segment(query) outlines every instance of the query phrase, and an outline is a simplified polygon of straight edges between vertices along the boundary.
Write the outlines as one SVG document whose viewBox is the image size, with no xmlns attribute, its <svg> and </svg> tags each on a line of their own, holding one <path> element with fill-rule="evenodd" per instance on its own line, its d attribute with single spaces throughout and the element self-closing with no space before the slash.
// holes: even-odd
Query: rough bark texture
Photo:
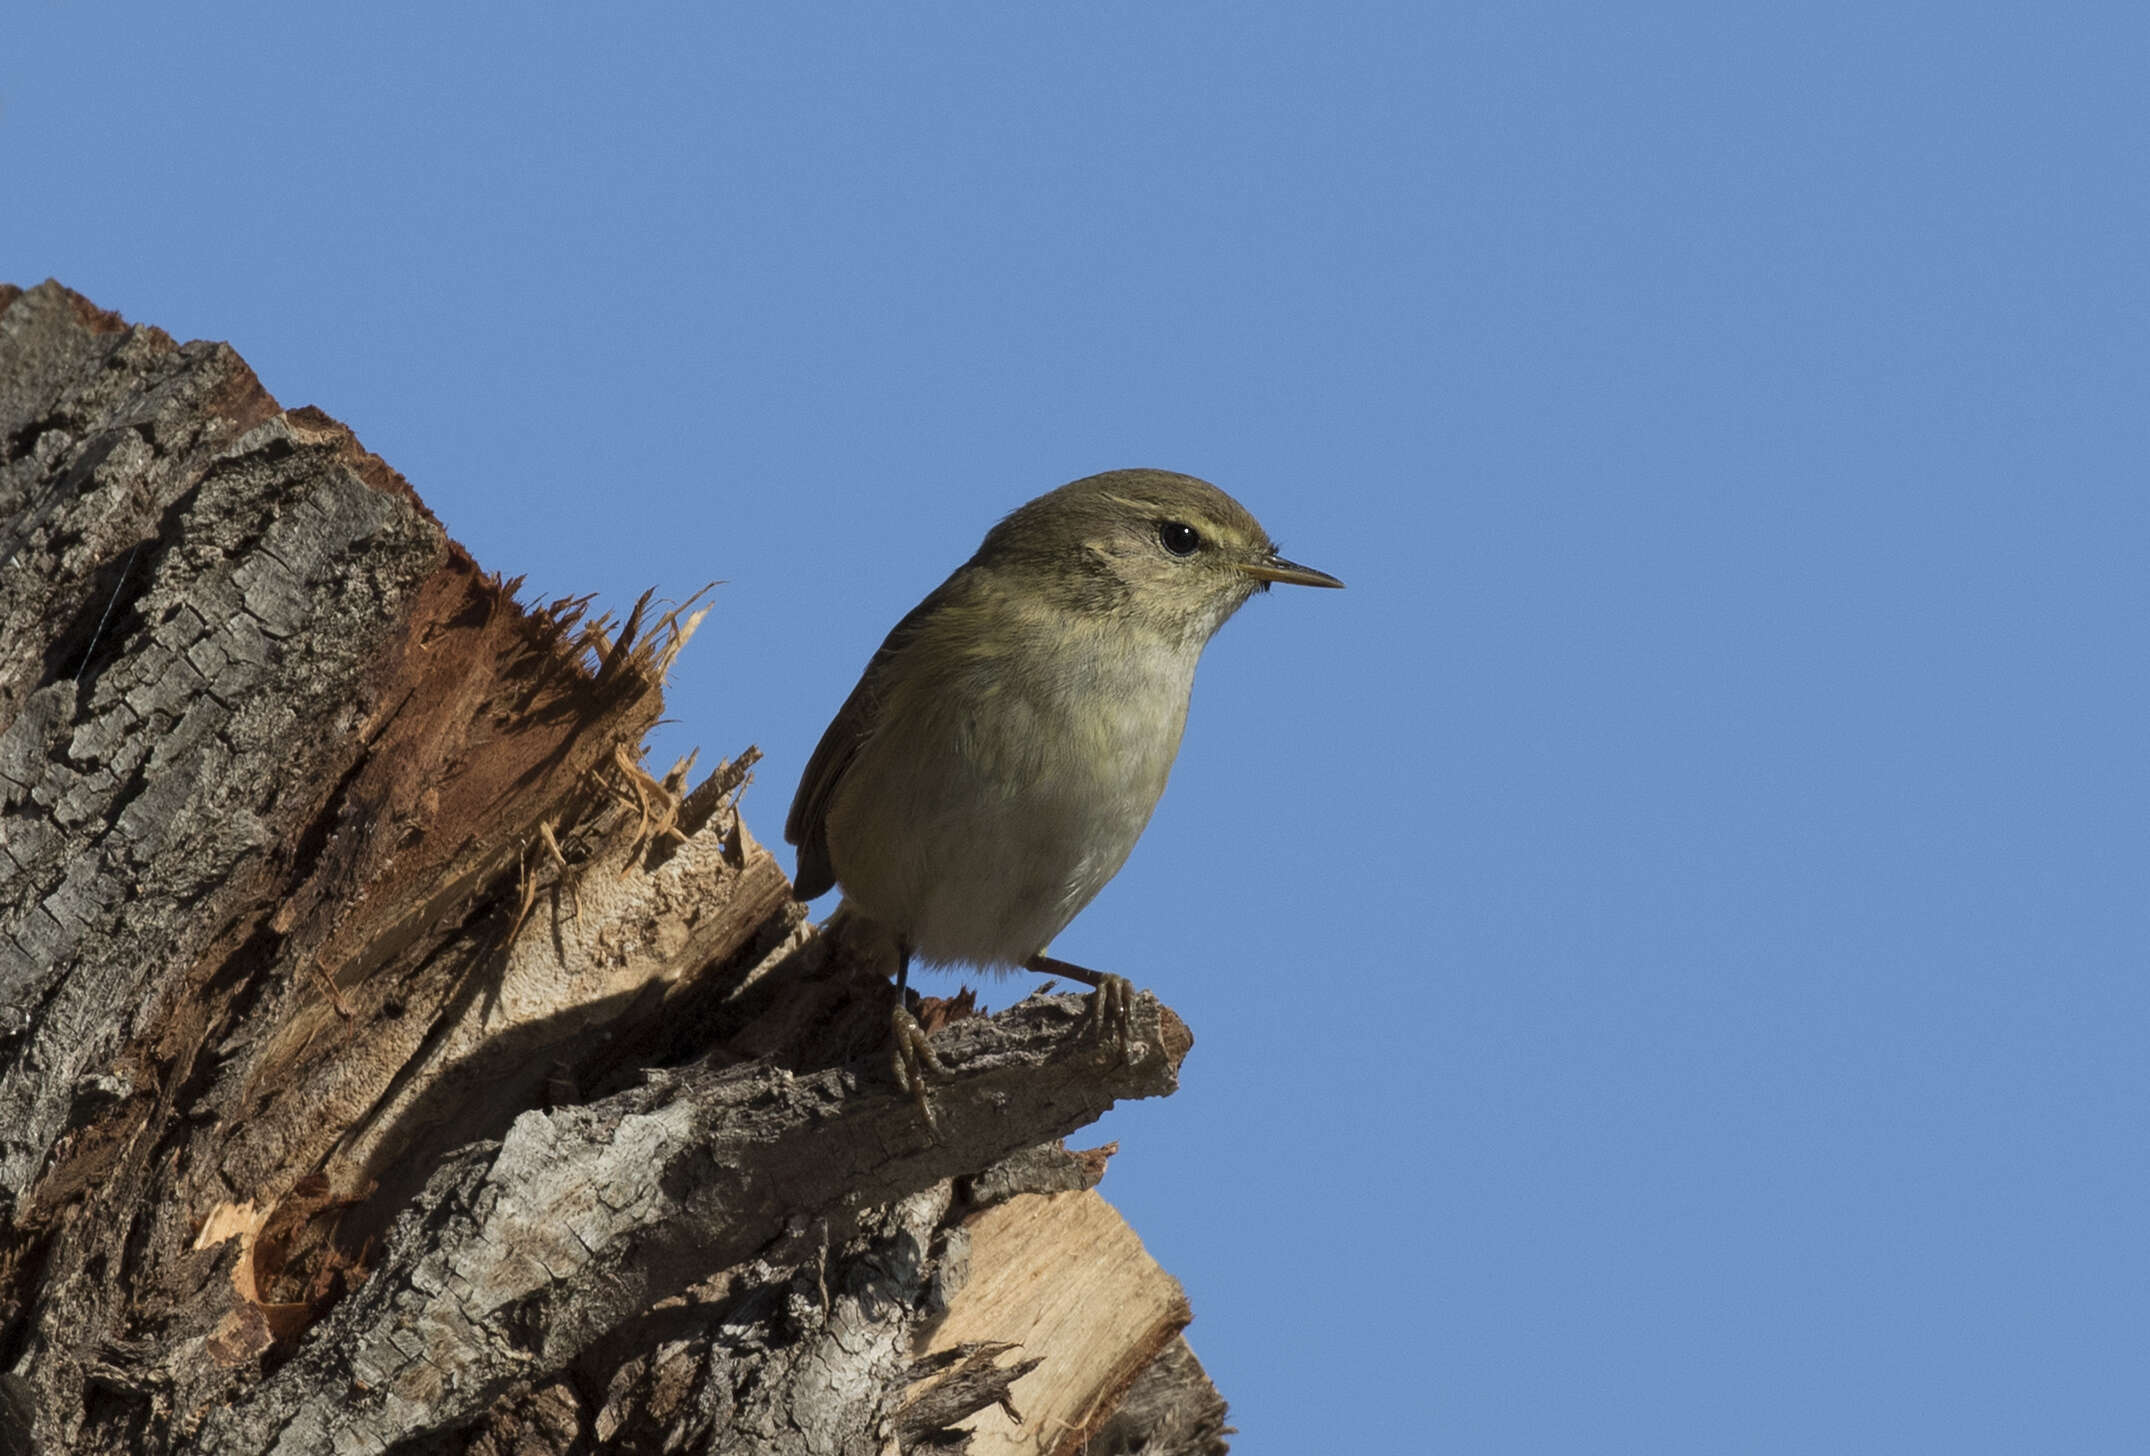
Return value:
<svg viewBox="0 0 2150 1456">
<path fill-rule="evenodd" d="M 1040 994 L 990 1018 L 928 1007 L 952 1079 L 934 1090 L 937 1136 L 886 1077 L 887 982 L 812 934 L 780 871 L 738 817 L 752 749 L 690 789 L 690 764 L 654 780 L 639 762 L 667 669 L 701 617 L 637 610 L 616 626 L 571 600 L 532 609 L 451 542 L 404 481 L 319 411 L 280 409 L 231 349 L 131 326 L 53 284 L 0 291 L 0 1452 L 1222 1452 L 1223 1407 L 1180 1338 L 1186 1302 L 1092 1190 L 1105 1159 L 1059 1143 L 1120 1098 L 1169 1094 L 1190 1038 L 1172 1013 L 1144 997 L 1130 1056 L 1108 1056 L 1084 1033 L 1081 1000 Z"/>
</svg>

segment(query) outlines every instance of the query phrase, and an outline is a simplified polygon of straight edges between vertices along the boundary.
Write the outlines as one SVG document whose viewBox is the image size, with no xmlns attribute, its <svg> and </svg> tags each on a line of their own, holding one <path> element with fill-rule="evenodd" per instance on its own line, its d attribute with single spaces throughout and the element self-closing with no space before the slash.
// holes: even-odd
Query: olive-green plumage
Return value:
<svg viewBox="0 0 2150 1456">
<path fill-rule="evenodd" d="M 790 811 L 785 836 L 798 847 L 797 895 L 808 900 L 840 884 L 848 912 L 878 924 L 904 953 L 932 962 L 1010 969 L 1039 954 L 1124 863 L 1163 790 L 1181 739 L 1196 661 L 1212 633 L 1255 592 L 1273 581 L 1339 587 L 1335 579 L 1281 559 L 1257 520 L 1222 490 L 1188 475 L 1129 469 L 1080 479 L 1027 503 L 993 527 L 976 553 L 892 630 L 814 751 Z"/>
</svg>

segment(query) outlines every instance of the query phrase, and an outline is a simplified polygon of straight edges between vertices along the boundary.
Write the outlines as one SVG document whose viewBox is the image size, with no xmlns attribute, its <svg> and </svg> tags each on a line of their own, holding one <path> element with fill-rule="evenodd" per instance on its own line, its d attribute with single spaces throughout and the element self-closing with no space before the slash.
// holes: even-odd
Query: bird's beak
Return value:
<svg viewBox="0 0 2150 1456">
<path fill-rule="evenodd" d="M 1345 584 L 1340 580 L 1324 572 L 1286 560 L 1271 553 L 1265 557 L 1237 563 L 1242 571 L 1264 583 L 1278 583 L 1331 588 L 1342 588 Z"/>
</svg>

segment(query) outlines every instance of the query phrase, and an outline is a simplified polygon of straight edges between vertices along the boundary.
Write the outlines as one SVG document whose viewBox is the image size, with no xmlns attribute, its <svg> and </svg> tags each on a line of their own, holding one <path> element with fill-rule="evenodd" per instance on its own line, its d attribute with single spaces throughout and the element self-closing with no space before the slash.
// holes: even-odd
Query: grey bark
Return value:
<svg viewBox="0 0 2150 1456">
<path fill-rule="evenodd" d="M 529 608 L 449 539 L 403 480 L 317 410 L 282 411 L 232 350 L 126 324 L 54 284 L 0 291 L 0 1452 L 960 1451 L 967 1415 L 1021 1399 L 1040 1357 L 992 1343 L 918 1354 L 966 1278 L 965 1219 L 990 1202 L 1090 1186 L 1102 1165 L 1057 1142 L 1120 1098 L 1168 1094 L 1190 1039 L 1172 1013 L 1144 998 L 1132 1055 L 1115 1058 L 1084 1037 L 1079 999 L 1037 995 L 996 1016 L 952 1019 L 935 1039 L 954 1076 L 934 1093 L 937 1137 L 886 1078 L 887 983 L 813 936 L 776 866 L 738 817 L 752 750 L 690 788 L 690 764 L 654 779 L 639 761 L 667 668 L 700 618 L 643 608 L 616 625 L 570 600 Z M 1179 1340 L 1037 1450 L 1221 1451 L 1223 1406 Z"/>
</svg>

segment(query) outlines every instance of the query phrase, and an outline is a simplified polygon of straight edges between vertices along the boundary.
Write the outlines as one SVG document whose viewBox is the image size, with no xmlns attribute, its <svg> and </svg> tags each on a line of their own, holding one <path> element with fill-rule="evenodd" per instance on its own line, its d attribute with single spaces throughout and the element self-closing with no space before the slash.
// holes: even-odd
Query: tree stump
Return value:
<svg viewBox="0 0 2150 1456">
<path fill-rule="evenodd" d="M 319 410 L 282 410 L 233 350 L 131 325 L 51 283 L 0 290 L 0 1452 L 1222 1452 L 1224 1407 L 1180 1337 L 1187 1302 L 1094 1189 L 1108 1150 L 1073 1154 L 1060 1141 L 1122 1098 L 1168 1095 L 1191 1039 L 1171 1011 L 1142 997 L 1132 1054 L 1114 1060 L 1083 1035 L 1079 998 L 1037 994 L 991 1017 L 930 1005 L 952 1079 L 934 1089 L 936 1134 L 886 1073 L 887 982 L 814 935 L 779 868 L 739 819 L 752 748 L 694 783 L 690 761 L 654 778 L 640 758 L 668 669 L 708 611 L 639 604 L 619 623 L 572 599 L 530 606 L 450 539 L 404 480 Z"/>
</svg>

